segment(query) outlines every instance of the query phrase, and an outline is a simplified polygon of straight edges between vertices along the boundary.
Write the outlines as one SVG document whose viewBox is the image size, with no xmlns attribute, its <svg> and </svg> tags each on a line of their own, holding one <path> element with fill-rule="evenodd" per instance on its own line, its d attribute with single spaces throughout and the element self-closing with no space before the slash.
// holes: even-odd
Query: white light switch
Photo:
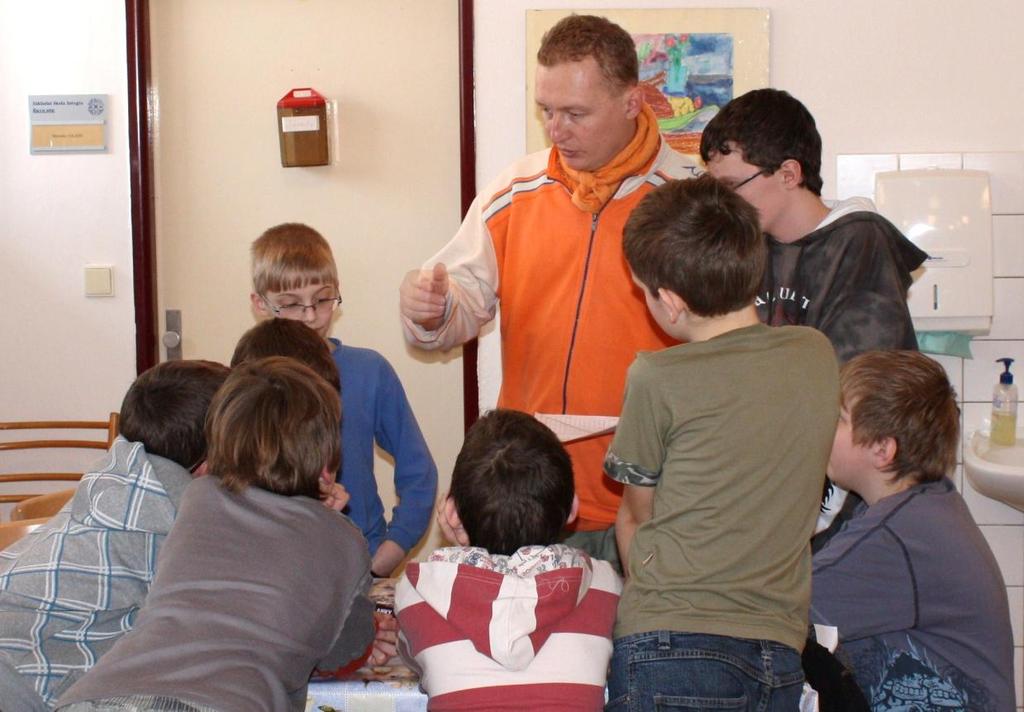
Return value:
<svg viewBox="0 0 1024 712">
<path fill-rule="evenodd" d="M 114 295 L 113 284 L 113 272 L 111 266 L 95 265 L 85 267 L 85 295 L 91 297 L 108 297 Z"/>
</svg>

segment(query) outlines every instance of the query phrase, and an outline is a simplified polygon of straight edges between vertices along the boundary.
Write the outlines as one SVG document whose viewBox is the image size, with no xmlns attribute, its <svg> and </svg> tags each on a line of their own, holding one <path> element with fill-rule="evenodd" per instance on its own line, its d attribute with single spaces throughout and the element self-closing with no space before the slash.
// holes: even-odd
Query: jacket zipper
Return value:
<svg viewBox="0 0 1024 712">
<path fill-rule="evenodd" d="M 578 329 L 583 299 L 589 273 L 589 269 L 596 233 L 599 213 L 594 213 L 592 217 L 588 248 L 584 265 L 584 270 L 578 297 L 573 328 L 570 341 L 563 381 L 562 404 L 562 413 L 567 414 L 567 393 L 569 376 Z"/>
</svg>

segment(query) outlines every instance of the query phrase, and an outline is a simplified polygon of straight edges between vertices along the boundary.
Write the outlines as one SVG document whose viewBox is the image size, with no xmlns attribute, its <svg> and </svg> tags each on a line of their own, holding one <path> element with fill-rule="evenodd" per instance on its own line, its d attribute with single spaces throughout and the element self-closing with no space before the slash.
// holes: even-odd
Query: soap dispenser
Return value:
<svg viewBox="0 0 1024 712">
<path fill-rule="evenodd" d="M 1014 360 L 1010 358 L 1001 358 L 996 361 L 1004 364 L 1005 371 L 1001 374 L 993 392 L 990 442 L 995 445 L 1008 446 L 1015 446 L 1016 438 L 1018 401 L 1018 389 L 1014 383 L 1010 367 Z"/>
</svg>

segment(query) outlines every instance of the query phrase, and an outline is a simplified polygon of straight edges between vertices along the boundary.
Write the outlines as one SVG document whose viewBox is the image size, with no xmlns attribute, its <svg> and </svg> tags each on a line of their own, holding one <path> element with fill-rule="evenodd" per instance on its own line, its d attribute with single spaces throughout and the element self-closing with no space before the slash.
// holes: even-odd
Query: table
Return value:
<svg viewBox="0 0 1024 712">
<path fill-rule="evenodd" d="M 320 712 L 321 705 L 333 708 L 339 712 L 424 712 L 427 708 L 427 696 L 420 691 L 416 675 L 399 662 L 393 665 L 359 669 L 350 677 L 329 680 L 311 681 L 308 688 L 306 712 Z"/>
<path fill-rule="evenodd" d="M 394 658 L 382 666 L 364 666 L 338 676 L 311 680 L 308 686 L 306 712 L 326 712 L 320 708 L 334 709 L 340 712 L 424 712 L 427 708 L 427 696 L 419 690 L 418 676 L 404 664 L 400 658 Z M 376 615 L 393 615 L 395 579 L 375 579 L 368 594 L 377 607 Z"/>
</svg>

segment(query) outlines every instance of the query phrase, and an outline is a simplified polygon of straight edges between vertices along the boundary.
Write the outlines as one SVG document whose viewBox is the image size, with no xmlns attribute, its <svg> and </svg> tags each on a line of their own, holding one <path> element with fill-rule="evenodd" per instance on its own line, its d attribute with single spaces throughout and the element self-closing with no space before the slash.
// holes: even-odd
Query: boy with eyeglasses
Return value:
<svg viewBox="0 0 1024 712">
<path fill-rule="evenodd" d="M 906 297 L 913 273 L 928 256 L 902 235 L 866 198 L 854 197 L 829 206 L 821 199 L 821 138 L 812 115 L 802 103 L 783 90 L 759 88 L 732 100 L 715 116 L 702 133 L 700 153 L 710 173 L 756 207 L 769 255 L 756 303 L 759 319 L 768 325 L 803 325 L 817 328 L 829 338 L 841 363 L 864 351 L 879 349 L 918 350 Z M 843 505 L 846 493 L 829 485 L 816 530 L 826 530 Z"/>
<path fill-rule="evenodd" d="M 327 340 L 340 376 L 344 421 L 341 431 L 342 458 L 338 478 L 351 497 L 347 512 L 366 537 L 372 558 L 371 570 L 375 576 L 389 577 L 425 533 L 431 517 L 437 482 L 436 467 L 397 375 L 386 359 L 374 350 L 346 345 L 328 336 L 337 307 L 341 302 L 336 265 L 329 244 L 316 230 L 303 224 L 288 223 L 269 228 L 252 244 L 253 306 L 258 315 L 300 321 Z M 373 470 L 375 443 L 393 457 L 395 489 L 399 502 L 393 511 L 390 523 L 386 521 Z"/>
</svg>

